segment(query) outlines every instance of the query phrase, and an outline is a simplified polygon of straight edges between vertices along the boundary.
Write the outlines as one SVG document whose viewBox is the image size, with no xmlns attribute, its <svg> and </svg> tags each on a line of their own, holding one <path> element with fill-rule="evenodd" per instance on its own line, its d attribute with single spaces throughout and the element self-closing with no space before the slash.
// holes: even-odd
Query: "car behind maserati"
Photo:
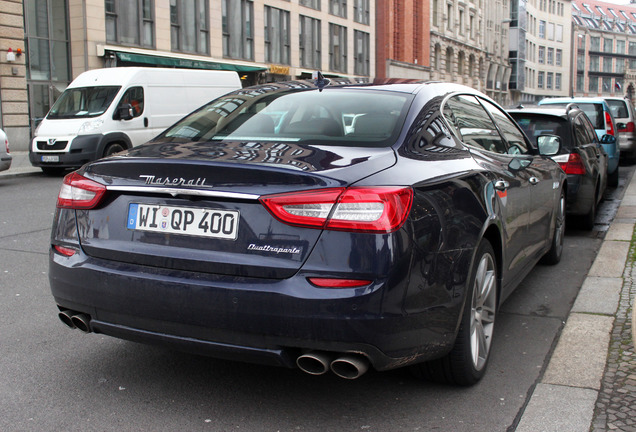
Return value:
<svg viewBox="0 0 636 432">
<path fill-rule="evenodd" d="M 49 279 L 61 320 L 71 328 L 223 358 L 296 368 L 316 376 L 330 371 L 347 379 L 357 378 L 371 367 L 380 371 L 410 365 L 419 377 L 462 385 L 474 384 L 486 373 L 498 307 L 537 262 L 558 263 L 563 249 L 566 176 L 549 157 L 560 150 L 547 139 L 542 149 L 530 142 L 512 119 L 489 98 L 467 87 L 443 83 L 411 83 L 337 84 L 321 79 L 270 84 L 239 90 L 215 100 L 175 124 L 149 143 L 89 164 L 66 176 L 59 194 L 51 238 Z"/>
</svg>

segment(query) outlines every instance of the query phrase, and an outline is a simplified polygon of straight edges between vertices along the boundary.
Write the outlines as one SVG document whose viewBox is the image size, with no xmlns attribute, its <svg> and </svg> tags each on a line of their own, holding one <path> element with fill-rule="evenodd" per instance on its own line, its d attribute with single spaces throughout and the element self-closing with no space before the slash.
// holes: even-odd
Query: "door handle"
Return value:
<svg viewBox="0 0 636 432">
<path fill-rule="evenodd" d="M 495 180 L 494 187 L 495 189 L 501 191 L 505 191 L 509 187 L 509 183 L 506 181 L 501 179 L 496 181 Z"/>
<path fill-rule="evenodd" d="M 149 123 L 148 118 L 146 117 L 144 117 L 144 127 L 148 127 Z"/>
<path fill-rule="evenodd" d="M 538 178 L 533 176 L 529 178 L 529 183 L 533 185 L 535 185 L 539 183 L 541 181 Z"/>
</svg>

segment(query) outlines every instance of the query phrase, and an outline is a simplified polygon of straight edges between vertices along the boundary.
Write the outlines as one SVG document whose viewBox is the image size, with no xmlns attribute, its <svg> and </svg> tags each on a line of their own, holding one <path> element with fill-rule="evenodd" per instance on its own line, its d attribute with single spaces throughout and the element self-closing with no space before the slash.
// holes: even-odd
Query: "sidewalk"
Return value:
<svg viewBox="0 0 636 432">
<path fill-rule="evenodd" d="M 536 386 L 516 428 L 516 432 L 575 432 L 636 431 L 636 353 L 631 334 L 631 312 L 636 290 L 635 243 L 632 242 L 636 220 L 636 175 L 629 182 L 616 216 L 605 236 L 603 243 L 572 308 L 564 328 L 546 369 Z"/>
</svg>

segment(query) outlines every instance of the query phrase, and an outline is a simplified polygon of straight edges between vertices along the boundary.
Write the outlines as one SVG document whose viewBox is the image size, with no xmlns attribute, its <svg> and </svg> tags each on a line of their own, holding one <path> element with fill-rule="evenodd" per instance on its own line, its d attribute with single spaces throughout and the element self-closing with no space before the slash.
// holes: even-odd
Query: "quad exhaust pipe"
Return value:
<svg viewBox="0 0 636 432">
<path fill-rule="evenodd" d="M 326 373 L 330 370 L 339 377 L 346 379 L 357 379 L 368 371 L 369 363 L 365 356 L 357 354 L 347 354 L 341 355 L 332 353 L 316 351 L 312 351 L 303 354 L 297 358 L 296 364 L 302 371 L 312 375 L 321 375 Z"/>
<path fill-rule="evenodd" d="M 90 322 L 91 319 L 89 315 L 65 309 L 61 309 L 58 315 L 59 318 L 64 324 L 73 329 L 78 329 L 85 333 L 91 333 Z"/>
</svg>

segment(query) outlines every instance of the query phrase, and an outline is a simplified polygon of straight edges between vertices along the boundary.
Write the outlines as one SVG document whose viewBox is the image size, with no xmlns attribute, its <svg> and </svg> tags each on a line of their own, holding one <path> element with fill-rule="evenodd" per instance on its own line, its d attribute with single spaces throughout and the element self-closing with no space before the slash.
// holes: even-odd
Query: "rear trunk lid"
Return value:
<svg viewBox="0 0 636 432">
<path fill-rule="evenodd" d="M 109 192 L 102 205 L 95 209 L 76 211 L 82 249 L 90 256 L 119 262 L 173 269 L 247 277 L 283 278 L 291 276 L 300 268 L 320 236 L 321 230 L 296 227 L 281 223 L 258 200 L 259 196 L 285 192 L 346 186 L 393 165 L 396 159 L 392 148 L 323 147 L 282 143 L 227 142 L 178 144 L 158 142 L 136 148 L 124 155 L 102 160 L 86 166 L 81 174 L 106 186 Z"/>
</svg>

